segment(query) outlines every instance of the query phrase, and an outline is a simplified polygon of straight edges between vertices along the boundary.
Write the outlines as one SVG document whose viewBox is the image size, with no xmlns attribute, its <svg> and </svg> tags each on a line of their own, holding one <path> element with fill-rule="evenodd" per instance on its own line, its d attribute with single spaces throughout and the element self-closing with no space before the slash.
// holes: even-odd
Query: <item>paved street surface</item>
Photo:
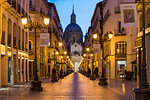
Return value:
<svg viewBox="0 0 150 100">
<path fill-rule="evenodd" d="M 29 91 L 28 85 L 16 85 L 10 88 L 0 88 L 0 100 L 134 100 L 134 92 L 132 92 L 132 90 L 135 86 L 136 88 L 136 82 L 116 80 L 108 80 L 109 84 L 108 86 L 99 86 L 98 84 L 98 80 L 94 81 L 92 81 L 88 78 L 79 73 L 74 73 L 70 75 L 61 80 L 60 80 L 56 83 L 51 83 L 49 79 L 45 79 L 41 80 L 43 81 L 42 85 L 43 87 L 43 91 L 41 92 L 33 92 Z"/>
</svg>

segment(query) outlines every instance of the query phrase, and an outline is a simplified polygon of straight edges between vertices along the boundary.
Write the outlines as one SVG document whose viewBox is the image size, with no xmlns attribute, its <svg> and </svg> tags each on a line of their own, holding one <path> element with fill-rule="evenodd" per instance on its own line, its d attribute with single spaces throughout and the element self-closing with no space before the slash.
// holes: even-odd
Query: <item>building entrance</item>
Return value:
<svg viewBox="0 0 150 100">
<path fill-rule="evenodd" d="M 8 57 L 8 84 L 10 84 L 11 80 L 11 59 L 12 58 Z"/>
</svg>

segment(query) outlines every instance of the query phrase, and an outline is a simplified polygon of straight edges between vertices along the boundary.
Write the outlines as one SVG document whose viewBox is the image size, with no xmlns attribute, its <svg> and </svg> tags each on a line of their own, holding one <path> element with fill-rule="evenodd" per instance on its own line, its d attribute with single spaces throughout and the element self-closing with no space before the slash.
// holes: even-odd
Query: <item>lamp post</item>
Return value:
<svg viewBox="0 0 150 100">
<path fill-rule="evenodd" d="M 91 53 L 92 61 L 92 74 L 90 80 L 95 80 L 96 79 L 96 75 L 94 73 L 94 57 L 93 53 Z"/>
<path fill-rule="evenodd" d="M 25 28 L 32 29 L 34 29 L 35 37 L 35 56 L 34 65 L 34 69 L 32 70 L 34 70 L 33 74 L 34 72 L 33 81 L 30 82 L 31 84 L 30 90 L 33 91 L 41 91 L 44 89 L 41 87 L 41 83 L 43 82 L 39 81 L 37 73 L 37 47 L 36 40 L 37 42 L 36 37 L 37 33 L 37 29 L 41 28 L 45 28 L 46 27 L 42 27 L 37 21 L 36 19 L 33 23 L 31 20 L 28 24 L 28 20 L 27 17 L 23 17 L 22 20 L 22 24 L 23 24 Z M 47 17 L 44 17 L 44 23 L 46 26 L 49 25 L 50 21 L 51 20 Z"/>
<path fill-rule="evenodd" d="M 55 60 L 57 60 L 57 57 L 55 57 L 57 54 L 58 56 L 59 52 L 57 50 L 55 53 L 56 47 L 56 40 L 54 43 L 54 63 L 54 67 L 52 71 L 52 80 L 50 81 L 54 82 L 58 82 L 58 77 L 57 77 L 56 73 L 57 67 L 56 69 L 56 64 Z M 62 45 L 61 41 L 60 43 L 59 41 L 58 46 L 61 47 Z M 55 55 L 55 54 L 56 54 L 56 55 Z"/>
<path fill-rule="evenodd" d="M 143 54 L 143 58 L 142 69 L 141 78 L 139 86 L 139 88 L 136 88 L 134 89 L 135 95 L 136 100 L 149 100 L 150 96 L 150 91 L 147 78 L 147 73 L 146 69 L 147 71 L 146 64 L 146 54 L 145 39 L 145 0 L 142 0 L 143 10 L 143 31 L 142 42 Z"/>
<path fill-rule="evenodd" d="M 99 43 L 101 43 L 102 55 L 102 74 L 100 78 L 99 79 L 99 83 L 97 84 L 102 85 L 107 85 L 108 83 L 107 82 L 107 78 L 105 78 L 105 74 L 104 61 L 104 42 L 107 40 L 112 38 L 113 36 L 111 32 L 103 36 L 103 34 L 98 34 L 93 34 L 93 38 L 96 39 L 98 38 L 98 35 L 99 35 Z"/>
<path fill-rule="evenodd" d="M 60 53 L 61 59 L 61 63 L 59 64 L 61 64 L 60 77 L 60 78 L 64 78 L 63 67 L 64 62 L 62 61 L 65 57 L 65 56 L 67 53 L 67 51 L 64 51 L 61 55 Z"/>
<path fill-rule="evenodd" d="M 86 75 L 86 54 L 83 54 L 84 60 L 84 75 Z"/>
<path fill-rule="evenodd" d="M 87 65 L 87 75 L 85 76 L 90 77 L 90 72 L 91 74 L 89 67 L 89 58 L 88 60 L 90 48 L 88 46 L 86 49 L 87 54 L 86 57 L 88 62 Z"/>
</svg>

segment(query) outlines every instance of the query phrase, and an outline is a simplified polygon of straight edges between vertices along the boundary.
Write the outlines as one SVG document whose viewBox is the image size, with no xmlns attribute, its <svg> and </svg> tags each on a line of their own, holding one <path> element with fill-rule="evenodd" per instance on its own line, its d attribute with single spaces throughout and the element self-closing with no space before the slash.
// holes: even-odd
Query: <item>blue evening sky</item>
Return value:
<svg viewBox="0 0 150 100">
<path fill-rule="evenodd" d="M 90 26 L 91 19 L 94 12 L 95 7 L 97 3 L 101 1 L 102 0 L 49 0 L 50 2 L 55 3 L 60 19 L 63 29 L 64 31 L 66 27 L 70 22 L 70 16 L 72 12 L 72 7 L 74 4 L 76 17 L 77 24 L 79 24 L 79 25 L 82 29 L 84 35 L 85 35 L 87 31 L 89 26 Z"/>
</svg>

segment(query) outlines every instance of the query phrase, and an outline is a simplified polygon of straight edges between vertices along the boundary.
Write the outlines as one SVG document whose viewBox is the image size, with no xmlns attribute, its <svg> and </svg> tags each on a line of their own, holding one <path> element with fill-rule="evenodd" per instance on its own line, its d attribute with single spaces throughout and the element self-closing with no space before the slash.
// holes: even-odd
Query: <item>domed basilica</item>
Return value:
<svg viewBox="0 0 150 100">
<path fill-rule="evenodd" d="M 73 9 L 71 16 L 71 21 L 70 23 L 66 28 L 64 32 L 64 36 L 67 42 L 67 48 L 69 52 L 70 50 L 70 53 L 71 59 L 74 65 L 74 70 L 77 71 L 78 71 L 78 65 L 82 57 L 82 50 L 83 38 L 83 34 L 82 30 L 78 24 L 76 22 L 76 16 L 74 12 L 74 6 Z"/>
</svg>

